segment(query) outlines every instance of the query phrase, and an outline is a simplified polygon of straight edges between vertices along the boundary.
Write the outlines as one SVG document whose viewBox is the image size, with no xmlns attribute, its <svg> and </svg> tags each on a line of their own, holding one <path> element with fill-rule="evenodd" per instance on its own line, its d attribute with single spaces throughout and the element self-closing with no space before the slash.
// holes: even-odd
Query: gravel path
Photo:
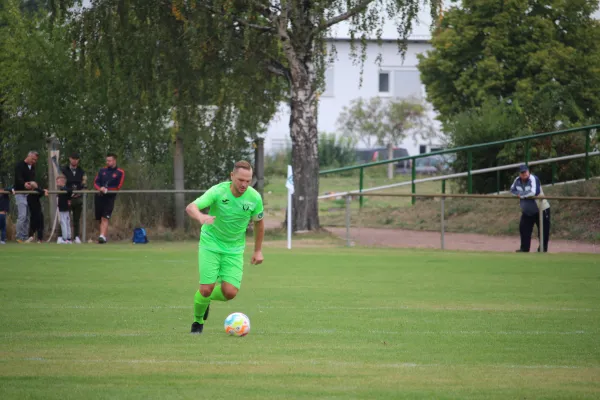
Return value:
<svg viewBox="0 0 600 400">
<path fill-rule="evenodd" d="M 351 240 L 356 244 L 362 246 L 371 246 L 405 248 L 420 248 L 441 249 L 441 243 L 440 233 L 436 232 L 369 228 L 351 228 L 350 232 Z M 445 233 L 445 249 L 450 250 L 513 252 L 519 247 L 519 237 L 491 236 L 477 234 L 455 233 Z M 593 253 L 600 254 L 600 245 L 594 244 L 563 240 L 554 240 L 550 238 L 549 253 L 566 253 L 570 252 L 583 253 Z M 339 237 L 346 238 L 345 228 L 325 228 Z M 532 239 L 531 248 L 534 252 L 538 245 L 537 239 Z"/>
</svg>

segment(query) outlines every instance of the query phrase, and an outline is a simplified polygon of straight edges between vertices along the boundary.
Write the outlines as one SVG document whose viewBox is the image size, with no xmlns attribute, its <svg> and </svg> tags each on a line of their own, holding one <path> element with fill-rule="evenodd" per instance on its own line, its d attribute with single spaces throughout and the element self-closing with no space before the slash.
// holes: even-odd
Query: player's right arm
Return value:
<svg viewBox="0 0 600 400">
<path fill-rule="evenodd" d="M 215 217 L 202 213 L 200 210 L 210 207 L 213 203 L 215 198 L 214 192 L 216 191 L 212 188 L 208 190 L 208 191 L 191 203 L 186 207 L 186 213 L 193 219 L 197 221 L 201 224 L 213 224 Z"/>
</svg>

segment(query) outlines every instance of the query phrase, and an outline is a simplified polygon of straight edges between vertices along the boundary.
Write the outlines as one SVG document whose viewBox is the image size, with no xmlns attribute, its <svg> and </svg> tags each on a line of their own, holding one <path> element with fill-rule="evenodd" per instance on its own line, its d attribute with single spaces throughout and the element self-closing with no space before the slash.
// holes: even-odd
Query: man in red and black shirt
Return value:
<svg viewBox="0 0 600 400">
<path fill-rule="evenodd" d="M 125 172 L 121 169 L 117 167 L 117 157 L 114 153 L 109 153 L 106 158 L 106 167 L 100 169 L 94 181 L 94 187 L 99 192 L 95 197 L 95 212 L 96 220 L 100 221 L 100 234 L 98 239 L 98 243 L 103 244 L 108 240 L 106 238 L 108 229 L 109 221 L 111 217 L 117 193 L 122 187 L 125 177 Z"/>
</svg>

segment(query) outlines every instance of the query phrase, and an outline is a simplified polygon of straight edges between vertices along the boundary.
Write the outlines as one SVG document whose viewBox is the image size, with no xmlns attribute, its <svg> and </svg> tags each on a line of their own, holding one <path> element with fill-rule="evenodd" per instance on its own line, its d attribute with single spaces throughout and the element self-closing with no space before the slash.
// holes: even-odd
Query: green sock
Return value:
<svg viewBox="0 0 600 400">
<path fill-rule="evenodd" d="M 194 321 L 203 324 L 204 322 L 204 315 L 210 303 L 210 297 L 206 297 L 202 296 L 200 292 L 197 291 L 194 298 Z"/>
<path fill-rule="evenodd" d="M 221 286 L 220 284 L 217 284 L 214 288 L 211 294 L 210 299 L 210 300 L 219 301 L 227 301 L 227 300 L 222 291 Z"/>
</svg>

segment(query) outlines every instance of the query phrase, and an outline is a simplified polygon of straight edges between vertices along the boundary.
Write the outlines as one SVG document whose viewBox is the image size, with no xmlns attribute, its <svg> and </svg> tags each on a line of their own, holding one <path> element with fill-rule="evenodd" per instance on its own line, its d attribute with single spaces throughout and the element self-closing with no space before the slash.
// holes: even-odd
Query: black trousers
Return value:
<svg viewBox="0 0 600 400">
<path fill-rule="evenodd" d="M 41 204 L 39 195 L 30 194 L 27 198 L 30 214 L 30 236 L 36 236 L 37 234 L 37 239 L 41 241 L 43 240 L 44 230 L 44 218 Z"/>
<path fill-rule="evenodd" d="M 538 231 L 538 240 L 540 231 L 539 226 L 539 213 L 534 214 L 536 215 L 530 216 L 522 214 L 520 221 L 519 230 L 520 228 L 521 245 L 520 249 L 525 252 L 530 252 L 531 238 L 534 225 L 537 225 Z M 551 225 L 550 210 L 549 208 L 543 211 L 543 224 L 544 246 L 544 252 L 548 252 L 548 246 L 550 229 Z"/>
<path fill-rule="evenodd" d="M 82 213 L 83 205 L 83 197 L 75 197 L 77 198 L 72 198 L 71 203 L 71 208 L 73 216 L 73 237 L 80 237 L 80 222 Z M 81 196 L 83 195 L 78 195 Z"/>
</svg>

